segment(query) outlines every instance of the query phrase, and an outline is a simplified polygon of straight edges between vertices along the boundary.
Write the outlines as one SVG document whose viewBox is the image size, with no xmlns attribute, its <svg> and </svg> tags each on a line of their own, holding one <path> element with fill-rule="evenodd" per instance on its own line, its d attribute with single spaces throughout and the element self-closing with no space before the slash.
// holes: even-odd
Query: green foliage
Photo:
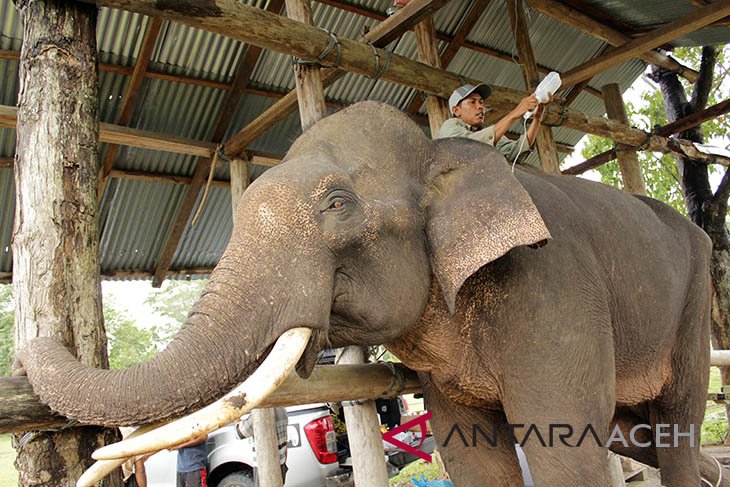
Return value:
<svg viewBox="0 0 730 487">
<path fill-rule="evenodd" d="M 0 436 L 0 486 L 5 487 L 14 487 L 18 485 L 18 474 L 14 466 L 14 464 L 16 453 L 12 446 L 10 434 L 4 434 Z"/>
<path fill-rule="evenodd" d="M 682 213 L 687 214 L 679 182 L 679 177 L 673 156 L 642 151 L 638 153 L 648 194 L 657 199 L 667 203 Z M 626 107 L 632 125 L 647 131 L 666 124 L 666 114 L 663 102 L 663 96 L 658 88 L 641 93 L 640 102 L 636 104 L 629 102 Z M 708 104 L 710 106 L 728 98 L 730 94 L 730 79 L 728 75 L 730 68 L 726 63 L 726 59 L 730 61 L 729 47 L 724 47 L 719 54 Z M 705 140 L 715 144 L 726 143 L 730 134 L 730 120 L 726 117 L 718 117 L 717 119 L 703 123 L 701 127 Z M 589 134 L 582 155 L 588 159 L 613 147 L 613 141 Z M 597 168 L 603 183 L 623 188 L 620 171 L 616 160 Z M 674 55 L 687 65 L 699 70 L 701 58 L 701 48 L 681 48 L 674 51 Z M 689 98 L 693 88 L 681 77 Z M 718 170 L 710 166 L 710 173 Z"/>
<path fill-rule="evenodd" d="M 0 376 L 9 376 L 13 357 L 14 339 L 13 329 L 14 317 L 12 298 L 12 287 L 9 285 L 0 285 Z"/>
<path fill-rule="evenodd" d="M 104 316 L 108 342 L 110 369 L 119 369 L 126 368 L 136 365 L 153 356 L 158 350 L 160 343 L 160 339 L 156 328 L 141 328 L 135 325 L 133 321 L 124 311 L 120 311 L 117 304 L 112 300 L 106 297 L 104 304 Z"/>
<path fill-rule="evenodd" d="M 189 281 L 167 281 L 162 289 L 153 291 L 149 296 L 145 302 L 158 314 L 171 321 L 158 327 L 158 332 L 160 340 L 167 343 L 185 321 L 192 306 L 197 300 L 208 281 L 207 279 L 200 279 Z"/>
</svg>

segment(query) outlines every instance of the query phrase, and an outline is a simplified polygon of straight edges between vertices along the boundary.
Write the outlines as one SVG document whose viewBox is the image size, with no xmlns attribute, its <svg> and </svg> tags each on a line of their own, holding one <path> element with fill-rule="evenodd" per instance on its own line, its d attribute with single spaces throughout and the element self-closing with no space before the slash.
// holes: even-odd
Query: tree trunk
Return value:
<svg viewBox="0 0 730 487">
<path fill-rule="evenodd" d="M 15 171 L 16 201 L 13 241 L 13 281 L 15 301 L 15 336 L 17 349 L 36 336 L 52 336 L 68 346 L 82 362 L 98 367 L 108 367 L 100 293 L 97 206 L 98 88 L 95 31 L 97 10 L 95 6 L 53 0 L 23 1 L 16 2 L 25 27 L 20 67 L 20 84 Z M 116 432 L 93 427 L 34 433 L 19 438 L 17 463 L 20 485 L 70 486 L 91 463 L 91 454 L 94 449 L 116 438 Z M 121 485 L 121 477 L 117 478 L 103 485 Z"/>
<path fill-rule="evenodd" d="M 711 263 L 711 273 L 714 292 L 712 310 L 712 335 L 716 348 L 727 350 L 730 346 L 730 237 L 725 226 L 730 185 L 730 170 L 726 172 L 716 193 L 712 193 L 709 181 L 707 165 L 687 158 L 676 157 L 676 163 L 680 177 L 680 182 L 689 217 L 710 236 L 713 244 Z M 668 124 L 705 108 L 712 85 L 713 72 L 717 55 L 716 47 L 703 47 L 702 62 L 698 78 L 695 84 L 691 100 L 688 101 L 685 91 L 676 75 L 656 66 L 652 66 L 652 79 L 658 83 L 662 91 Z M 703 143 L 703 137 L 699 126 L 679 133 L 680 137 L 699 143 Z M 730 385 L 730 367 L 721 367 L 722 385 Z M 730 405 L 725 406 L 730 419 Z"/>
</svg>

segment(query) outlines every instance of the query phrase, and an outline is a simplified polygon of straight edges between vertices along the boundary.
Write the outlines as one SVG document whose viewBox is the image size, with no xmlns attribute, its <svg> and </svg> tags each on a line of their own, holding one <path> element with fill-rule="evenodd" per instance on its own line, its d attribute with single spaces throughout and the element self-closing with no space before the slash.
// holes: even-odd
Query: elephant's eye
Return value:
<svg viewBox="0 0 730 487">
<path fill-rule="evenodd" d="M 328 208 L 327 206 L 327 210 L 337 210 L 343 208 L 345 205 L 346 201 L 344 197 L 334 197 L 330 202 Z"/>
</svg>

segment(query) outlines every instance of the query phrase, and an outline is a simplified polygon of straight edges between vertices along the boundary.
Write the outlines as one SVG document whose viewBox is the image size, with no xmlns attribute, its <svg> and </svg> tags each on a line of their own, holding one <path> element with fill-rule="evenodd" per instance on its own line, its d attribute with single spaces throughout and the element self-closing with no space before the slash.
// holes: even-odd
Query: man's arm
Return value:
<svg viewBox="0 0 730 487">
<path fill-rule="evenodd" d="M 512 125 L 517 121 L 527 112 L 534 109 L 539 105 L 536 98 L 534 93 L 522 99 L 516 107 L 505 116 L 493 125 L 494 131 L 494 137 L 495 145 L 507 132 Z"/>
</svg>

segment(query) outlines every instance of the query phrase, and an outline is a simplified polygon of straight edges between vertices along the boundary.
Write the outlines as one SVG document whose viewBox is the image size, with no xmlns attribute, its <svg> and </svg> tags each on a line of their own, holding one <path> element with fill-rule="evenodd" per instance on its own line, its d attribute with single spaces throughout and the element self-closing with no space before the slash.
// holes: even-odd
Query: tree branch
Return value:
<svg viewBox="0 0 730 487">
<path fill-rule="evenodd" d="M 716 202 L 722 201 L 726 201 L 730 196 L 730 168 L 728 168 L 723 176 L 718 188 L 713 197 Z"/>
<path fill-rule="evenodd" d="M 694 112 L 704 109 L 708 101 L 709 95 L 711 91 L 714 73 L 714 69 L 716 64 L 718 54 L 716 46 L 704 46 L 702 49 L 702 59 L 698 77 L 695 83 L 692 98 L 689 109 Z"/>
</svg>

